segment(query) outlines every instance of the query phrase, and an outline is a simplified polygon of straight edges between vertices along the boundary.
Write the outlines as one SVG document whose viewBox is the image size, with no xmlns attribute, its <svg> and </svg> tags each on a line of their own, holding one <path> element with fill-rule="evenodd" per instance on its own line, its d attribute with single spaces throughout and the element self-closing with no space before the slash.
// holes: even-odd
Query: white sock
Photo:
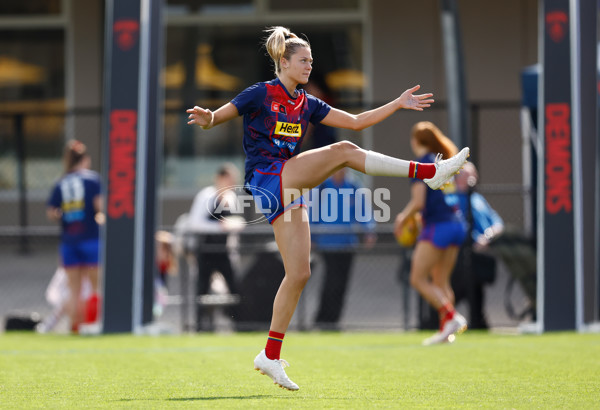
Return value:
<svg viewBox="0 0 600 410">
<path fill-rule="evenodd" d="M 378 176 L 387 176 L 408 177 L 409 173 L 410 161 L 399 159 L 368 150 L 366 151 L 365 168 L 365 172 L 367 175 Z"/>
</svg>

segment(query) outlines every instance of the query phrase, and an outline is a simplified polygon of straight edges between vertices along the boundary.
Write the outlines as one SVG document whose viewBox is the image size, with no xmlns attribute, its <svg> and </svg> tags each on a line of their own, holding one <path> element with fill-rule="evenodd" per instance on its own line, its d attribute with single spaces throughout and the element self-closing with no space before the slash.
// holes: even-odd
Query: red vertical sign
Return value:
<svg viewBox="0 0 600 410">
<path fill-rule="evenodd" d="M 132 304 L 134 284 L 134 246 L 136 175 L 137 155 L 138 115 L 138 93 L 140 58 L 139 32 L 140 24 L 140 0 L 106 0 L 105 80 L 104 152 L 104 176 L 107 188 L 105 209 L 107 218 L 103 240 L 103 278 L 104 282 L 103 315 L 103 333 L 128 332 L 132 331 Z"/>
<path fill-rule="evenodd" d="M 543 214 L 539 221 L 543 224 L 543 240 L 544 248 L 537 250 L 543 252 L 543 285 L 542 302 L 543 330 L 564 330 L 576 328 L 575 305 L 575 264 L 573 196 L 573 165 L 571 81 L 571 58 L 569 0 L 544 0 L 544 39 L 543 82 L 544 104 L 543 116 L 544 138 L 543 200 Z"/>
</svg>

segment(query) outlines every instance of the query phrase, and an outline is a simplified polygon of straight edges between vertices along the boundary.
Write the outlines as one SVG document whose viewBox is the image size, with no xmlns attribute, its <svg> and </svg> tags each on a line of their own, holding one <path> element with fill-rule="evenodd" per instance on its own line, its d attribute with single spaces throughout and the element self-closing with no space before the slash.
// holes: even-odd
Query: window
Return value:
<svg viewBox="0 0 600 410">
<path fill-rule="evenodd" d="M 326 1 L 320 0 L 304 0 L 300 1 L 278 0 L 270 0 L 269 2 L 271 11 L 290 11 L 294 10 L 313 11 L 320 10 L 355 11 L 359 9 L 360 4 L 360 0 L 330 0 Z"/>
<path fill-rule="evenodd" d="M 62 11 L 62 4 L 61 0 L 2 0 L 0 3 L 0 15 L 18 15 L 22 16 L 31 15 L 35 15 L 60 14 Z"/>
<path fill-rule="evenodd" d="M 206 0 L 202 1 L 192 0 L 168 0 L 167 5 L 167 13 L 173 15 L 196 14 L 213 14 L 237 12 L 251 12 L 255 10 L 254 4 L 254 0 Z"/>
<path fill-rule="evenodd" d="M 61 167 L 60 160 L 64 135 L 64 91 L 65 87 L 64 68 L 64 29 L 40 29 L 38 30 L 0 30 L 0 171 L 2 188 L 14 189 L 16 184 L 15 163 L 16 140 L 20 135 L 26 145 L 27 160 L 27 187 L 32 188 L 47 188 L 55 176 L 60 174 Z"/>
</svg>

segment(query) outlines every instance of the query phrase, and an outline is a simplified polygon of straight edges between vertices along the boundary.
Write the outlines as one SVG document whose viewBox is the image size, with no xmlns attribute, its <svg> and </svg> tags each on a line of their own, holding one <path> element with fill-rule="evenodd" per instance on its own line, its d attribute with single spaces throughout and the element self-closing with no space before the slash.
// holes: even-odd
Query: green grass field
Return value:
<svg viewBox="0 0 600 410">
<path fill-rule="evenodd" d="M 287 333 L 282 356 L 292 364 L 287 373 L 301 388 L 295 393 L 276 388 L 269 378 L 253 370 L 253 358 L 265 344 L 265 333 L 221 335 L 206 334 L 150 337 L 126 335 L 90 337 L 23 333 L 6 333 L 0 336 L 0 408 L 159 408 L 180 407 L 237 408 L 393 408 L 570 408 L 585 409 L 600 408 L 600 334 L 559 333 L 540 335 L 500 335 L 470 331 L 458 337 L 453 345 L 422 347 L 419 342 L 430 333 L 417 332 L 399 333 Z"/>
</svg>

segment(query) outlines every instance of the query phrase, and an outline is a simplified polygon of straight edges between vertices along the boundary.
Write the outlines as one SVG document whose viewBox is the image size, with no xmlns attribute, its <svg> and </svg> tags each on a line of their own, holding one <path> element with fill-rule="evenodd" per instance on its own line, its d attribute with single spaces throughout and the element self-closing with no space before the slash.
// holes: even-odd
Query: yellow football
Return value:
<svg viewBox="0 0 600 410">
<path fill-rule="evenodd" d="M 421 226 L 419 214 L 414 214 L 407 218 L 404 223 L 400 233 L 396 238 L 399 244 L 404 247 L 410 247 L 414 246 L 419 235 Z"/>
</svg>

